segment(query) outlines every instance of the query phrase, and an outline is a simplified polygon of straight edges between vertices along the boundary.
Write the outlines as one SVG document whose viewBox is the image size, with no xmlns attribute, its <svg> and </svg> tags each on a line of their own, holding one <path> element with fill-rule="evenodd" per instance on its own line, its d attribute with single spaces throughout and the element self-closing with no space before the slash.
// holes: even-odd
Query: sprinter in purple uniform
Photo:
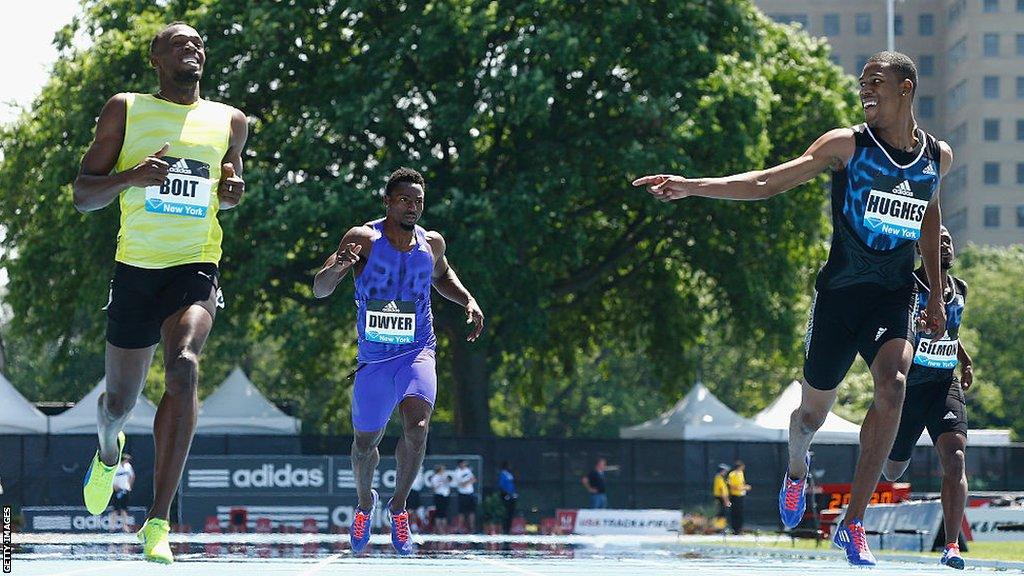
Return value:
<svg viewBox="0 0 1024 576">
<path fill-rule="evenodd" d="M 432 324 L 431 285 L 444 297 L 466 308 L 467 322 L 474 325 L 467 339 L 474 342 L 483 330 L 483 313 L 445 258 L 446 243 L 440 234 L 417 225 L 424 208 L 424 180 L 417 171 L 402 167 L 391 174 L 383 196 L 386 217 L 347 230 L 336 252 L 331 254 L 313 280 L 314 295 L 319 299 L 329 296 L 351 268 L 355 279 L 355 299 L 357 307 L 358 361 L 352 399 L 352 418 L 355 436 L 351 452 L 358 497 L 350 533 L 353 553 L 362 552 L 369 540 L 373 514 L 378 504 L 378 493 L 370 487 L 379 461 L 378 445 L 396 405 L 401 415 L 404 433 L 396 448 L 397 477 L 394 495 L 386 507 L 390 515 L 393 547 L 402 555 L 413 552 L 406 500 L 424 457 L 429 423 L 436 394 L 435 350 L 436 340 Z"/>
</svg>

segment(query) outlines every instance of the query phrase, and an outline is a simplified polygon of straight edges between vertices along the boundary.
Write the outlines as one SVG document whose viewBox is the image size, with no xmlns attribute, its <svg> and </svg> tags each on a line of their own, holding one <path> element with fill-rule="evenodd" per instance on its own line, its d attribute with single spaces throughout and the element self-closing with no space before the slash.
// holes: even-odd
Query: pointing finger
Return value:
<svg viewBox="0 0 1024 576">
<path fill-rule="evenodd" d="M 160 150 L 159 150 L 152 155 L 154 157 L 159 158 L 165 155 L 169 149 L 169 142 L 165 142 Z"/>
</svg>

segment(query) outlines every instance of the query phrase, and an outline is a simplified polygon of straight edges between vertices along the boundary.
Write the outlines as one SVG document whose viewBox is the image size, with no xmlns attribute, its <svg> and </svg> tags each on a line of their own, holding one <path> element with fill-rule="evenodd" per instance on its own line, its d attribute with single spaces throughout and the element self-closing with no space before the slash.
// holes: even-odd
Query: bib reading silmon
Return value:
<svg viewBox="0 0 1024 576">
<path fill-rule="evenodd" d="M 184 264 L 204 262 L 218 264 L 221 254 L 222 231 L 217 218 L 219 203 L 216 190 L 221 174 L 221 164 L 229 146 L 233 108 L 202 99 L 190 105 L 172 103 L 147 94 L 128 94 L 125 137 L 115 170 L 119 172 L 131 169 L 145 158 L 161 149 L 165 142 L 171 144 L 163 159 L 170 164 L 168 177 L 162 185 L 144 188 L 130 187 L 120 194 L 121 217 L 116 260 L 134 266 L 151 269 L 160 269 Z"/>
</svg>

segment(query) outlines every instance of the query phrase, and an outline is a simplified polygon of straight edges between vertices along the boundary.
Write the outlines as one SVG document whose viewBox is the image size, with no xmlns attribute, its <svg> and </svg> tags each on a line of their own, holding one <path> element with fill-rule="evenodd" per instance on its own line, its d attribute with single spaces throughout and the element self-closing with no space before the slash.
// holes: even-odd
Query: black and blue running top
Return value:
<svg viewBox="0 0 1024 576">
<path fill-rule="evenodd" d="M 917 130 L 918 145 L 910 152 L 898 150 L 877 138 L 865 123 L 852 128 L 855 136 L 855 151 L 845 168 L 832 172 L 831 199 L 833 234 L 828 259 L 818 275 L 816 284 L 817 290 L 841 288 L 859 284 L 874 284 L 890 290 L 908 287 L 913 283 L 914 247 L 920 236 L 925 210 L 939 186 L 941 152 L 938 141 L 930 134 Z"/>
<path fill-rule="evenodd" d="M 923 332 L 918 332 L 915 343 L 915 351 L 913 363 L 907 375 L 907 386 L 917 385 L 925 383 L 948 383 L 954 380 L 954 369 L 958 363 L 959 341 L 959 332 L 962 322 L 968 290 L 967 285 L 962 279 L 948 274 L 946 283 L 949 291 L 945 298 L 946 331 L 936 339 Z M 912 273 L 917 285 L 918 309 L 926 309 L 930 296 L 929 283 L 922 267 Z"/>
</svg>

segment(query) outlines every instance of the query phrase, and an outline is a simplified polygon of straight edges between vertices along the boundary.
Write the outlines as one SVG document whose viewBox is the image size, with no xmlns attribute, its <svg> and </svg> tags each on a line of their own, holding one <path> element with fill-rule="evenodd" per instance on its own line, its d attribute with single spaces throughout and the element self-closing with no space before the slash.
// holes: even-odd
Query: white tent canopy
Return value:
<svg viewBox="0 0 1024 576">
<path fill-rule="evenodd" d="M 673 408 L 658 417 L 638 425 L 620 428 L 620 437 L 635 439 L 712 440 L 753 441 L 774 441 L 779 439 L 779 432 L 762 427 L 742 417 L 730 409 L 709 391 L 702 383 L 698 382 Z"/>
<path fill-rule="evenodd" d="M 106 389 L 105 377 L 84 397 L 71 408 L 60 414 L 50 418 L 50 433 L 55 434 L 97 434 L 97 426 L 98 398 Z M 153 422 L 156 411 L 156 406 L 144 396 L 140 395 L 130 417 L 124 427 L 125 434 L 152 434 Z"/>
<path fill-rule="evenodd" d="M 0 434 L 35 434 L 47 432 L 47 416 L 42 413 L 17 390 L 4 376 L 0 373 Z"/>
<path fill-rule="evenodd" d="M 774 402 L 755 416 L 754 422 L 764 427 L 779 430 L 783 441 L 788 440 L 790 414 L 799 406 L 801 398 L 801 382 L 793 381 Z M 860 426 L 833 413 L 829 412 L 823 425 L 814 436 L 814 442 L 821 444 L 859 444 Z M 1005 429 L 979 429 L 968 431 L 968 446 L 1003 446 L 1010 445 L 1010 431 Z M 917 446 L 929 446 L 933 443 L 926 429 L 917 442 Z"/>
<path fill-rule="evenodd" d="M 301 421 L 285 414 L 264 397 L 239 367 L 235 367 L 225 381 L 205 399 L 200 408 L 196 434 L 255 434 L 278 435 L 298 435 Z"/>
<path fill-rule="evenodd" d="M 753 421 L 760 426 L 779 431 L 781 440 L 788 441 L 791 414 L 799 406 L 801 399 L 801 382 L 793 381 L 786 388 L 770 405 L 755 415 Z M 860 426 L 837 415 L 830 411 L 826 417 L 825 422 L 815 435 L 814 441 L 818 443 L 859 444 L 859 438 Z"/>
</svg>

